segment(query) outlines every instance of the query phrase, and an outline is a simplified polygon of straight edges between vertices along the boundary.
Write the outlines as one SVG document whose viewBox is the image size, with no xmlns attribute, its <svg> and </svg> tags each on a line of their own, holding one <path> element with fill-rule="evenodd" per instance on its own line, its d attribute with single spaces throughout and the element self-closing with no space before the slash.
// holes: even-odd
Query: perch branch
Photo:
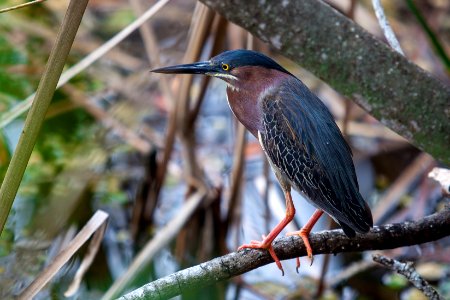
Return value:
<svg viewBox="0 0 450 300">
<path fill-rule="evenodd" d="M 450 235 L 450 209 L 446 208 L 442 211 L 416 221 L 374 227 L 367 234 L 358 235 L 354 238 L 349 238 L 340 230 L 329 230 L 311 234 L 309 239 L 315 254 L 334 254 L 346 252 L 358 252 L 370 250 L 382 250 L 420 244 L 437 240 Z M 273 262 L 267 251 L 251 249 L 232 253 L 175 273 L 147 284 L 121 297 L 120 300 L 133 299 L 168 299 L 191 289 L 204 287 L 233 277 Z M 306 256 L 306 249 L 300 237 L 284 237 L 276 240 L 273 247 L 279 258 L 284 260 L 296 257 Z"/>
<path fill-rule="evenodd" d="M 448 102 L 450 91 L 449 86 L 435 78 L 377 39 L 358 25 L 321 1 L 314 0 L 292 1 L 271 1 L 261 6 L 258 1 L 240 1 L 238 10 L 234 0 L 200 0 L 229 20 L 250 31 L 253 35 L 270 44 L 281 53 L 317 75 L 343 95 L 354 100 L 368 112 L 394 131 L 406 138 L 415 145 L 443 162 L 450 162 L 450 148 L 448 144 L 450 137 L 450 128 Z"/>
<path fill-rule="evenodd" d="M 444 300 L 432 286 L 425 280 L 423 278 L 415 269 L 412 262 L 401 262 L 383 255 L 378 254 L 374 254 L 372 257 L 374 261 L 404 276 L 409 281 L 418 289 L 423 292 L 425 296 L 429 299 L 436 300 Z"/>
</svg>

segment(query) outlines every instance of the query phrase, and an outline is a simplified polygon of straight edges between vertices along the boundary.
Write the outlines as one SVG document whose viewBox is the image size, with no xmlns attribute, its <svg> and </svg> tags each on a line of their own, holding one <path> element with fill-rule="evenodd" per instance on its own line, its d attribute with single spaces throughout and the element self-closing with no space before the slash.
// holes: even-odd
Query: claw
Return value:
<svg viewBox="0 0 450 300">
<path fill-rule="evenodd" d="M 245 244 L 239 247 L 238 250 L 247 249 L 245 248 L 258 249 L 267 249 L 272 258 L 282 273 L 282 276 L 284 276 L 284 271 L 280 261 L 277 256 L 275 252 L 271 243 L 267 243 L 266 238 L 263 234 L 263 241 L 258 241 L 252 240 L 249 244 Z"/>
<path fill-rule="evenodd" d="M 299 231 L 290 232 L 285 235 L 289 236 L 293 236 L 297 235 L 301 237 L 303 241 L 306 248 L 308 258 L 310 259 L 310 266 L 312 266 L 314 259 L 314 258 L 311 246 L 310 245 L 308 237 L 309 233 L 308 233 L 303 230 L 299 230 Z M 298 270 L 300 267 L 300 262 L 299 258 L 297 258 L 296 262 L 296 268 L 298 274 Z"/>
<path fill-rule="evenodd" d="M 296 270 L 297 274 L 299 274 L 300 262 L 300 258 L 298 257 L 296 257 Z"/>
</svg>

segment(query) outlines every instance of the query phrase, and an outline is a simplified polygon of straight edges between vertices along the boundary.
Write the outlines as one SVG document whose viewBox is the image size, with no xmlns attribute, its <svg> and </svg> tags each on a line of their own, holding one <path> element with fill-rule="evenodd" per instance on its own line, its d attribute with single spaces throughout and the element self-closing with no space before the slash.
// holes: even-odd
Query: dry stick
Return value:
<svg viewBox="0 0 450 300">
<path fill-rule="evenodd" d="M 226 29 L 228 25 L 228 21 L 224 18 L 218 14 L 215 14 L 214 21 L 215 25 L 213 30 L 214 34 L 214 40 L 213 45 L 211 49 L 209 57 L 219 53 L 219 51 L 223 49 L 224 40 L 226 36 Z M 195 122 L 200 112 L 201 106 L 203 102 L 211 76 L 202 76 L 201 78 L 200 91 L 196 102 L 194 103 L 190 113 L 188 126 L 191 128 L 194 128 Z"/>
<path fill-rule="evenodd" d="M 242 124 L 238 122 L 236 130 L 236 142 L 234 150 L 233 159 L 233 168 L 231 174 L 230 192 L 228 210 L 224 225 L 227 231 L 229 230 L 230 224 L 234 224 L 238 217 L 239 218 L 243 216 L 237 213 L 236 209 L 240 209 L 239 204 L 241 198 L 243 182 L 243 177 L 245 162 L 246 130 L 246 128 Z"/>
<path fill-rule="evenodd" d="M 395 271 L 399 274 L 403 275 L 407 279 L 429 299 L 434 300 L 444 300 L 444 298 L 424 279 L 420 275 L 415 269 L 412 262 L 401 262 L 391 258 L 385 256 L 380 254 L 373 254 L 372 257 L 374 261 L 379 263 L 391 270 Z"/>
<path fill-rule="evenodd" d="M 148 264 L 152 260 L 156 253 L 166 246 L 177 234 L 189 219 L 206 195 L 206 191 L 200 188 L 196 193 L 190 196 L 180 209 L 175 218 L 172 219 L 165 227 L 158 231 L 154 238 L 148 242 L 145 246 L 134 259 L 127 271 L 117 280 L 113 284 L 102 298 L 102 300 L 113 299 L 126 288 L 128 284 L 134 280 L 135 278 Z"/>
<path fill-rule="evenodd" d="M 108 52 L 143 24 L 157 12 L 166 4 L 171 0 L 160 0 L 145 12 L 142 16 L 135 20 L 96 50 L 88 55 L 76 64 L 63 73 L 58 82 L 56 88 L 60 87 L 66 83 L 76 75 L 83 71 Z M 0 128 L 3 128 L 28 109 L 32 104 L 35 94 L 32 94 L 6 114 L 0 119 Z"/>
<path fill-rule="evenodd" d="M 80 285 L 82 279 L 84 275 L 89 268 L 93 261 L 100 247 L 107 225 L 106 220 L 98 229 L 92 238 L 92 240 L 88 248 L 87 252 L 82 261 L 78 269 L 72 282 L 64 294 L 65 297 L 70 297 L 74 295 L 77 291 Z"/>
<path fill-rule="evenodd" d="M 376 207 L 373 211 L 373 218 L 375 224 L 379 224 L 383 217 L 389 213 L 397 204 L 399 200 L 410 188 L 414 181 L 419 177 L 435 163 L 432 157 L 425 153 L 420 153 L 415 159 L 403 172 L 385 193 L 378 203 Z"/>
<path fill-rule="evenodd" d="M 105 211 L 98 210 L 68 245 L 58 254 L 47 268 L 41 272 L 35 280 L 19 295 L 18 299 L 24 299 L 22 300 L 32 299 L 51 279 L 72 256 L 77 252 L 79 248 L 83 246 L 90 237 L 95 233 L 96 237 L 93 238 L 91 243 L 95 243 L 98 239 L 98 236 L 102 236 L 105 228 L 103 225 L 107 222 L 108 215 Z"/>
<path fill-rule="evenodd" d="M 412 222 L 406 222 L 373 227 L 367 234 L 358 235 L 354 238 L 349 238 L 340 230 L 329 230 L 311 234 L 309 240 L 316 254 L 334 254 L 346 252 L 358 252 L 370 250 L 382 250 L 420 244 L 437 240 L 450 235 L 450 210 L 447 206 L 443 211 Z M 136 290 L 120 298 L 121 300 L 130 299 L 167 299 L 196 288 L 204 287 L 233 277 L 273 262 L 268 251 L 252 249 L 232 253 L 175 273 L 147 284 Z M 282 260 L 306 256 L 306 249 L 300 237 L 296 236 L 279 238 L 274 243 L 274 249 L 278 256 Z"/>
<path fill-rule="evenodd" d="M 189 123 L 193 124 L 191 119 L 190 121 L 190 113 L 191 109 L 190 104 L 190 92 L 193 79 L 193 75 L 183 75 L 180 86 L 177 102 L 177 125 L 180 138 L 183 145 L 182 150 L 183 159 L 185 166 L 187 177 L 201 178 L 201 172 L 199 168 L 195 153 L 195 132 L 192 127 L 188 127 Z M 183 61 L 185 63 L 196 61 L 200 57 L 204 42 L 209 33 L 211 24 L 215 13 L 209 8 L 198 2 L 197 5 L 198 18 L 195 19 L 192 28 L 190 39 L 187 47 L 187 51 Z"/>
<path fill-rule="evenodd" d="M 36 101 L 31 110 L 27 116 L 18 144 L 13 155 L 0 189 L 0 233 L 2 232 L 13 203 L 30 157 L 35 144 L 46 113 L 53 97 L 56 86 L 59 79 L 80 23 L 88 2 L 88 0 L 72 0 L 69 4 L 66 14 L 63 20 L 45 69 L 36 92 Z"/>
<path fill-rule="evenodd" d="M 26 3 L 14 6 L 2 9 L 0 9 L 0 13 L 8 12 L 9 11 L 16 10 L 22 8 L 39 3 L 46 1 L 47 0 L 35 0 Z"/>
<path fill-rule="evenodd" d="M 403 52 L 399 43 L 386 17 L 380 0 L 372 0 L 372 4 L 377 18 L 384 35 L 386 38 L 390 46 L 399 53 L 403 55 L 404 57 L 404 52 Z"/>
<path fill-rule="evenodd" d="M 181 150 L 182 154 L 184 170 L 184 175 L 186 179 L 187 188 L 186 195 L 190 195 L 198 186 L 206 187 L 201 168 L 199 166 L 196 154 L 196 149 L 195 120 L 190 120 L 191 104 L 191 99 L 190 95 L 193 79 L 193 75 L 182 75 L 181 80 L 180 87 L 178 91 L 176 106 L 176 132 L 180 139 L 182 146 Z M 191 24 L 190 28 L 189 37 L 186 53 L 183 59 L 184 63 L 190 63 L 199 59 L 206 39 L 211 29 L 211 25 L 214 18 L 214 12 L 202 4 L 197 2 Z M 185 227 L 179 234 L 176 243 L 175 255 L 181 259 L 181 253 L 183 253 L 189 243 L 187 237 L 190 227 Z M 199 230 L 196 227 L 195 231 Z"/>
<path fill-rule="evenodd" d="M 86 111 L 103 124 L 106 128 L 114 130 L 116 134 L 120 137 L 131 146 L 143 154 L 147 154 L 151 148 L 151 144 L 145 140 L 139 137 L 136 133 L 122 125 L 122 124 L 111 116 L 105 111 L 99 107 L 91 104 L 85 99 L 83 94 L 68 84 L 64 89 L 70 93 L 72 101 L 83 107 Z"/>
<path fill-rule="evenodd" d="M 264 211 L 265 232 L 270 232 L 270 224 L 271 214 L 269 202 L 269 193 L 271 184 L 270 175 L 271 170 L 270 169 L 269 161 L 266 159 L 264 159 L 263 166 L 263 174 L 265 182 L 264 192 L 263 195 Z"/>
</svg>

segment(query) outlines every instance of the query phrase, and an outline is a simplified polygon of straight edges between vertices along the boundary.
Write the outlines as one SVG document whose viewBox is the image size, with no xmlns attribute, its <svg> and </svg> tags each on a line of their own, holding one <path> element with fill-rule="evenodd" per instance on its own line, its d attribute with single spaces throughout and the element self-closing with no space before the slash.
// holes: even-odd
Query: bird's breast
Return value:
<svg viewBox="0 0 450 300">
<path fill-rule="evenodd" d="M 227 87 L 227 96 L 229 105 L 236 118 L 256 137 L 258 130 L 262 130 L 262 112 L 258 97 L 258 94 L 250 91 L 245 91 L 241 89 L 235 89 L 231 87 Z"/>
</svg>

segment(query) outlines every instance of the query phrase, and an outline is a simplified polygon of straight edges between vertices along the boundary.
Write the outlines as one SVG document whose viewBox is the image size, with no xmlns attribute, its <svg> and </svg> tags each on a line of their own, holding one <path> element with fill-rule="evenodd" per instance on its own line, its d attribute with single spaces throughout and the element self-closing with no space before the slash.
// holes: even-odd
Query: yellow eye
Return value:
<svg viewBox="0 0 450 300">
<path fill-rule="evenodd" d="M 222 63 L 222 68 L 224 71 L 228 71 L 230 68 L 228 64 Z"/>
</svg>

